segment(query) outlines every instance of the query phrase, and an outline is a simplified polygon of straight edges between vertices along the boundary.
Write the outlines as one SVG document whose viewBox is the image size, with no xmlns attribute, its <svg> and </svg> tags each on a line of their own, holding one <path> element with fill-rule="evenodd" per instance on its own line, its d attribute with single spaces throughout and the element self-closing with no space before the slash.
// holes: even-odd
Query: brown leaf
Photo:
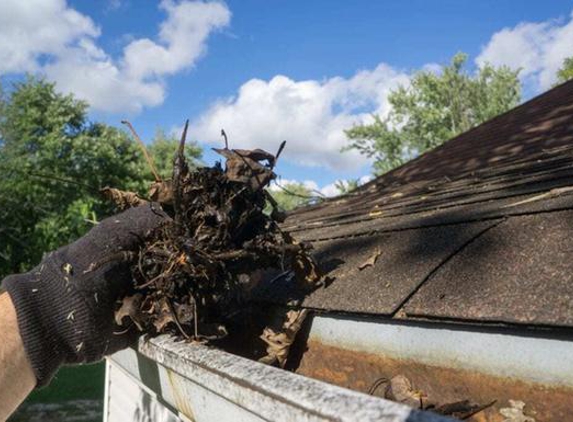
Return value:
<svg viewBox="0 0 573 422">
<path fill-rule="evenodd" d="M 258 360 L 267 364 L 278 363 L 281 368 L 285 366 L 291 346 L 295 339 L 308 313 L 308 309 L 302 309 L 298 310 L 289 310 L 286 315 L 286 319 L 283 324 L 282 330 L 278 332 L 267 326 L 260 337 L 267 345 L 267 355 Z"/>
<path fill-rule="evenodd" d="M 292 267 L 299 287 L 307 291 L 315 289 L 322 282 L 322 275 L 315 259 L 302 249 L 300 252 L 293 256 Z"/>
<path fill-rule="evenodd" d="M 139 197 L 136 193 L 132 192 L 124 191 L 117 189 L 109 187 L 102 188 L 99 192 L 108 200 L 114 202 L 117 207 L 122 210 L 133 207 L 136 207 L 147 203 L 147 201 Z"/>
<path fill-rule="evenodd" d="M 268 159 L 267 156 L 274 157 L 262 150 L 256 150 L 252 151 L 246 150 L 221 149 L 213 148 L 213 150 L 226 158 L 226 175 L 229 180 L 249 185 L 254 190 L 258 190 L 265 186 L 276 177 L 271 169 L 259 163 L 258 159 Z"/>
<path fill-rule="evenodd" d="M 378 258 L 381 254 L 382 253 L 378 247 L 373 254 L 366 260 L 357 267 L 361 271 L 366 268 L 370 266 L 374 266 Z"/>
<path fill-rule="evenodd" d="M 171 323 L 175 323 L 171 310 L 166 298 L 162 298 L 162 299 L 155 303 L 156 311 L 154 312 L 155 316 L 154 321 L 153 319 L 153 324 L 157 332 L 161 332 L 167 324 Z"/>
<path fill-rule="evenodd" d="M 140 308 L 143 298 L 142 294 L 138 293 L 132 296 L 127 296 L 122 300 L 122 304 L 120 308 L 115 312 L 115 320 L 116 324 L 120 326 L 123 325 L 123 319 L 127 317 L 137 326 L 138 330 L 143 331 L 143 329 L 145 318 Z"/>
<path fill-rule="evenodd" d="M 153 182 L 150 187 L 149 192 L 149 197 L 152 201 L 167 205 L 173 205 L 173 185 L 171 180 L 164 180 L 166 181 Z"/>
<path fill-rule="evenodd" d="M 425 397 L 424 393 L 418 390 L 414 390 L 411 381 L 405 376 L 400 374 L 390 379 L 385 392 L 385 398 L 417 408 L 422 408 L 422 402 Z"/>
</svg>

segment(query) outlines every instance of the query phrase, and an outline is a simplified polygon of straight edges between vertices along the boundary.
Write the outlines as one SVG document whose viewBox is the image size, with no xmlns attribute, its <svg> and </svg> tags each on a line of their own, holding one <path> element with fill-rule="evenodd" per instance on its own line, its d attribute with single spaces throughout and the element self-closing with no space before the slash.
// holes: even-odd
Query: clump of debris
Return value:
<svg viewBox="0 0 573 422">
<path fill-rule="evenodd" d="M 447 403 L 436 403 L 428 400 L 428 396 L 423 390 L 415 389 L 410 379 L 401 373 L 390 378 L 382 377 L 376 380 L 368 390 L 368 394 L 376 396 L 376 392 L 380 387 L 385 386 L 382 392 L 381 396 L 385 398 L 396 402 L 405 404 L 411 407 L 432 412 L 462 420 L 466 420 L 488 408 L 494 405 L 496 401 L 480 404 L 468 399 L 461 400 Z"/>
<path fill-rule="evenodd" d="M 153 206 L 159 206 L 172 218 L 148 234 L 141 249 L 135 253 L 131 269 L 134 282 L 131 294 L 124 298 L 121 306 L 116 312 L 116 322 L 120 325 L 135 325 L 138 330 L 153 335 L 164 333 L 174 334 L 189 340 L 207 341 L 221 338 L 227 334 L 226 324 L 241 310 L 248 292 L 258 281 L 258 269 L 271 268 L 293 272 L 302 290 L 310 291 L 320 284 L 322 278 L 310 253 L 311 245 L 294 241 L 278 224 L 284 217 L 265 187 L 276 177 L 273 170 L 285 143 L 283 142 L 275 155 L 259 149 L 251 150 L 229 149 L 225 133 L 225 148 L 213 149 L 225 158 L 225 164 L 191 170 L 184 156 L 187 122 L 174 161 L 172 180 L 164 181 L 157 176 L 150 193 Z M 103 193 L 122 208 L 150 203 L 132 193 L 106 188 Z M 274 344 L 275 354 L 280 357 L 282 345 Z M 273 212 L 264 212 L 268 202 Z M 261 337 L 271 346 L 272 338 Z"/>
</svg>

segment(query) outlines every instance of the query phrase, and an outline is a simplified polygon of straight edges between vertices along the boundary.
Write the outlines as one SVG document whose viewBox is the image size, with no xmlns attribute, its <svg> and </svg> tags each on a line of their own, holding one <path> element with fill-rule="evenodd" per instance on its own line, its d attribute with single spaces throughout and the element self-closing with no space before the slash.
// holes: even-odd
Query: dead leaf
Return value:
<svg viewBox="0 0 573 422">
<path fill-rule="evenodd" d="M 267 355 L 258 360 L 263 363 L 270 364 L 277 362 L 282 369 L 285 366 L 291 346 L 295 339 L 308 313 L 307 309 L 289 310 L 286 315 L 286 319 L 283 324 L 282 331 L 278 332 L 267 326 L 260 337 L 267 345 Z"/>
<path fill-rule="evenodd" d="M 162 298 L 162 299 L 154 304 L 157 309 L 154 310 L 155 317 L 153 321 L 153 324 L 157 332 L 162 332 L 165 326 L 170 323 L 175 323 L 171 309 L 168 302 L 166 298 Z"/>
<path fill-rule="evenodd" d="M 264 151 L 259 149 L 251 151 L 245 150 L 238 150 L 223 148 L 224 149 L 213 148 L 214 151 L 226 158 L 226 168 L 225 172 L 228 179 L 232 181 L 242 183 L 250 186 L 252 190 L 258 190 L 266 185 L 276 177 L 270 167 L 260 164 L 258 160 L 268 160 L 269 164 L 274 162 L 274 156 Z M 272 162 L 268 159 L 272 156 Z"/>
<path fill-rule="evenodd" d="M 173 204 L 173 186 L 172 182 L 169 178 L 168 180 L 155 182 L 151 184 L 149 191 L 149 197 L 152 201 L 157 202 L 162 204 L 171 205 Z"/>
<path fill-rule="evenodd" d="M 358 266 L 358 269 L 361 271 L 366 268 L 370 266 L 374 266 L 378 258 L 381 254 L 382 253 L 378 247 L 375 251 L 368 259 Z"/>
<path fill-rule="evenodd" d="M 414 389 L 410 380 L 406 376 L 399 374 L 390 379 L 385 391 L 385 398 L 394 401 L 408 405 L 415 408 L 423 408 L 423 400 L 427 397 L 422 391 Z"/>
<path fill-rule="evenodd" d="M 115 312 L 115 321 L 118 326 L 123 326 L 123 319 L 127 317 L 137 326 L 138 330 L 143 331 L 143 327 L 145 319 L 140 309 L 143 298 L 142 294 L 138 293 L 132 296 L 127 296 L 122 300 L 122 304 L 120 308 Z"/>
<path fill-rule="evenodd" d="M 132 192 L 124 191 L 117 189 L 109 187 L 104 188 L 99 191 L 105 198 L 111 201 L 121 210 L 142 205 L 148 202 L 147 201 L 139 197 L 136 193 Z"/>
<path fill-rule="evenodd" d="M 293 255 L 292 266 L 298 286 L 302 289 L 306 291 L 312 290 L 319 286 L 323 278 L 317 263 L 311 256 L 302 250 L 294 256 Z"/>
<path fill-rule="evenodd" d="M 480 404 L 473 402 L 469 400 L 464 400 L 437 406 L 430 410 L 436 413 L 464 420 L 478 413 L 491 406 L 495 403 L 495 400 L 489 403 L 485 404 Z"/>
<path fill-rule="evenodd" d="M 500 414 L 506 418 L 501 422 L 535 422 L 535 419 L 532 417 L 524 415 L 525 402 L 518 400 L 508 400 L 511 407 L 500 409 Z"/>
</svg>

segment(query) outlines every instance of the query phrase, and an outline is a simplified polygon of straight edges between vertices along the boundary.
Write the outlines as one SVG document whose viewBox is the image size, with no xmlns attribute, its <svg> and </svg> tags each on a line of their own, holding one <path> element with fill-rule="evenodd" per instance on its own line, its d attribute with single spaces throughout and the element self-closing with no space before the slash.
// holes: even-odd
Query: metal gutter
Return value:
<svg viewBox="0 0 573 422">
<path fill-rule="evenodd" d="M 402 360 L 411 360 L 422 364 L 474 371 L 493 376 L 511 378 L 526 382 L 540 383 L 554 387 L 564 387 L 573 388 L 573 333 L 567 338 L 544 338 L 542 333 L 524 335 L 515 333 L 469 330 L 468 327 L 440 326 L 436 323 L 424 325 L 393 322 L 382 323 L 361 319 L 326 317 L 316 316 L 312 321 L 309 340 L 355 352 L 364 352 Z"/>
<path fill-rule="evenodd" d="M 108 364 L 112 391 L 114 380 L 113 373 L 124 374 L 145 393 L 134 406 L 140 417 L 151 397 L 155 403 L 164 403 L 165 407 L 171 408 L 171 414 L 192 421 L 275 421 L 279 422 L 318 421 L 442 422 L 452 420 L 427 412 L 420 412 L 403 405 L 343 388 L 266 365 L 202 345 L 177 342 L 165 335 L 149 340 L 140 340 L 138 351 L 128 349 L 109 357 Z M 106 398 L 108 410 L 117 407 L 117 398 L 112 393 Z M 117 420 L 149 420 L 136 417 L 117 419 L 110 413 L 106 422 Z M 184 419 L 164 419 L 169 421 Z"/>
<path fill-rule="evenodd" d="M 375 394 L 383 397 L 388 380 L 398 375 L 405 376 L 416 391 L 421 391 L 427 403 L 437 406 L 468 400 L 481 405 L 491 404 L 470 421 L 506 422 L 505 413 L 516 411 L 513 406 L 522 405 L 528 421 L 559 422 L 570 419 L 573 409 L 573 333 L 553 330 L 531 331 L 502 328 L 482 328 L 442 323 L 429 323 L 402 321 L 378 321 L 346 315 L 342 316 L 316 316 L 307 324 L 303 352 L 296 366 L 297 373 L 357 391 L 368 392 L 376 385 Z"/>
</svg>

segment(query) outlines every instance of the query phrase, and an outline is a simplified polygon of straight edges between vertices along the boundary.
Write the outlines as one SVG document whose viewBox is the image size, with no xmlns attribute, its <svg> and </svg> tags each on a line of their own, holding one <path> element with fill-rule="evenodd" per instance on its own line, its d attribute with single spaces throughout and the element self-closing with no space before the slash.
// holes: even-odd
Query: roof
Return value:
<svg viewBox="0 0 573 422">
<path fill-rule="evenodd" d="M 303 306 L 325 311 L 375 315 L 399 319 L 418 319 L 486 324 L 514 324 L 538 327 L 573 327 L 573 167 L 573 80 L 555 88 L 451 140 L 397 169 L 377 178 L 348 195 L 295 211 L 282 226 L 298 240 L 311 242 L 321 266 L 334 281 L 326 288 L 317 290 L 304 299 Z M 288 280 L 261 287 L 258 296 L 267 300 L 283 302 L 294 294 Z"/>
</svg>

